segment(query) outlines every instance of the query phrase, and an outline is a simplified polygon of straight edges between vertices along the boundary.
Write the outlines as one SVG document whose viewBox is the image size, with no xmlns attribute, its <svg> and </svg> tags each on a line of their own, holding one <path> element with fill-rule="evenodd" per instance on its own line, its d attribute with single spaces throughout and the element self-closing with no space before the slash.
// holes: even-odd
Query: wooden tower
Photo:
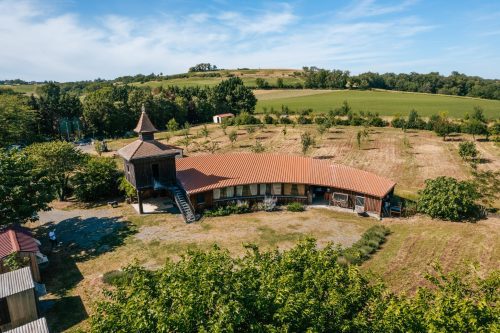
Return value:
<svg viewBox="0 0 500 333">
<path fill-rule="evenodd" d="M 134 186 L 137 191 L 139 206 L 139 213 L 143 213 L 142 199 L 144 191 L 155 191 L 169 189 L 177 184 L 175 160 L 176 155 L 182 155 L 182 151 L 180 148 L 166 145 L 156 140 L 154 134 L 158 131 L 152 123 L 146 113 L 143 106 L 141 115 L 138 123 L 134 131 L 139 134 L 139 138 L 130 144 L 118 150 L 118 154 L 124 159 L 124 171 L 126 179 Z"/>
</svg>

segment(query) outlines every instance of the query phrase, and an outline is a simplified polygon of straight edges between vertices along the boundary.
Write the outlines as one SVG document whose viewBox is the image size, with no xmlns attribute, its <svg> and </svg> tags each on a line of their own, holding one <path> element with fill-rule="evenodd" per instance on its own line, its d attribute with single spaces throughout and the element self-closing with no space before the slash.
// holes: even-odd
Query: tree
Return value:
<svg viewBox="0 0 500 333">
<path fill-rule="evenodd" d="M 359 130 L 357 133 L 357 141 L 358 149 L 360 149 L 363 141 L 369 137 L 369 133 L 367 129 L 366 128 L 362 130 Z"/>
<path fill-rule="evenodd" d="M 171 132 L 174 132 L 178 130 L 179 129 L 179 125 L 175 119 L 176 118 L 173 118 L 169 120 L 167 124 L 167 130 Z"/>
<path fill-rule="evenodd" d="M 434 123 L 433 129 L 436 134 L 441 137 L 443 137 L 443 140 L 446 141 L 446 137 L 453 132 L 453 127 L 450 121 L 444 116 L 440 116 L 438 120 Z"/>
<path fill-rule="evenodd" d="M 217 141 L 212 141 L 208 142 L 208 140 L 204 145 L 205 150 L 209 151 L 210 153 L 214 154 L 220 149 L 219 144 Z"/>
<path fill-rule="evenodd" d="M 256 141 L 255 145 L 251 147 L 251 151 L 255 153 L 261 153 L 265 151 L 265 148 L 260 141 L 256 140 Z"/>
<path fill-rule="evenodd" d="M 486 124 L 476 119 L 469 119 L 464 125 L 464 132 L 465 132 L 472 135 L 474 141 L 476 135 L 489 135 L 488 130 L 488 128 Z"/>
<path fill-rule="evenodd" d="M 210 132 L 209 131 L 206 124 L 205 123 L 200 131 L 201 135 L 205 137 L 206 138 L 208 138 Z"/>
<path fill-rule="evenodd" d="M 328 127 L 323 123 L 322 123 L 318 125 L 317 130 L 320 135 L 320 137 L 324 137 L 322 136 L 328 131 Z"/>
<path fill-rule="evenodd" d="M 118 187 L 121 174 L 116 167 L 116 163 L 112 158 L 94 157 L 89 157 L 86 161 L 75 173 L 72 177 L 71 180 L 74 187 L 74 195 L 79 201 L 88 202 L 94 201 L 115 195 L 118 193 Z"/>
<path fill-rule="evenodd" d="M 270 87 L 269 83 L 264 79 L 262 78 L 257 78 L 256 81 L 257 87 L 260 89 L 269 89 Z"/>
<path fill-rule="evenodd" d="M 232 113 L 236 115 L 242 112 L 254 113 L 254 111 L 257 100 L 250 88 L 244 86 L 243 81 L 237 77 L 232 77 L 227 80 L 224 80 L 212 89 L 212 104 L 215 110 L 217 110 L 222 113 Z"/>
<path fill-rule="evenodd" d="M 182 131 L 182 135 L 183 135 L 187 138 L 189 136 L 190 132 L 191 125 L 186 121 L 183 126 Z"/>
<path fill-rule="evenodd" d="M 234 131 L 229 132 L 228 137 L 230 141 L 232 146 L 233 146 L 235 141 L 236 141 L 238 136 L 237 132 L 233 130 Z"/>
<path fill-rule="evenodd" d="M 24 144 L 32 142 L 35 138 L 35 126 L 38 120 L 36 112 L 28 106 L 27 100 L 24 96 L 16 95 L 8 95 L 0 94 L 0 146 L 6 147 L 13 144 Z"/>
<path fill-rule="evenodd" d="M 314 137 L 308 132 L 304 132 L 301 136 L 302 153 L 305 155 L 307 152 L 315 143 Z"/>
<path fill-rule="evenodd" d="M 97 140 L 94 141 L 94 145 L 95 151 L 99 154 L 97 155 L 101 156 L 103 152 L 108 152 L 108 148 L 106 142 L 107 141 L 101 140 L 103 141 Z"/>
<path fill-rule="evenodd" d="M 0 225 L 6 225 L 14 223 L 23 223 L 38 220 L 37 212 L 43 210 L 50 210 L 48 204 L 53 198 L 53 193 L 50 182 L 45 173 L 35 169 L 33 162 L 22 152 L 14 150 L 8 151 L 0 148 Z"/>
<path fill-rule="evenodd" d="M 91 332 L 346 332 L 496 332 L 500 312 L 497 306 L 500 281 L 498 270 L 483 278 L 473 269 L 446 274 L 436 265 L 428 277 L 431 287 L 421 287 L 412 295 L 393 293 L 380 282 L 364 273 L 358 267 L 341 262 L 344 252 L 339 246 L 330 244 L 320 248 L 313 239 L 300 242 L 291 249 L 282 251 L 261 251 L 256 245 L 248 245 L 244 256 L 231 256 L 228 251 L 215 246 L 208 251 L 192 250 L 175 261 L 169 259 L 162 268 L 152 271 L 138 265 L 128 266 L 112 283 L 113 287 L 105 291 L 105 297 L 98 301 L 90 319 Z"/>
<path fill-rule="evenodd" d="M 475 160 L 479 153 L 477 149 L 475 144 L 472 142 L 461 142 L 459 145 L 459 154 L 460 156 L 464 161 L 469 160 Z"/>
<path fill-rule="evenodd" d="M 52 141 L 54 142 L 38 143 L 32 144 L 26 148 L 26 151 L 30 160 L 34 163 L 36 169 L 40 172 L 45 172 L 53 183 L 54 182 L 57 195 L 60 201 L 65 200 L 70 176 L 81 164 L 84 156 L 82 152 L 69 143 L 61 141 Z"/>
<path fill-rule="evenodd" d="M 479 207 L 476 203 L 480 196 L 476 188 L 471 182 L 465 181 L 459 181 L 454 178 L 442 176 L 434 179 L 429 179 L 425 181 L 425 188 L 419 192 L 420 196 L 417 203 L 417 207 L 420 212 L 427 214 L 434 218 L 440 218 L 445 220 L 458 221 L 465 219 L 475 218 L 479 211 Z"/>
</svg>

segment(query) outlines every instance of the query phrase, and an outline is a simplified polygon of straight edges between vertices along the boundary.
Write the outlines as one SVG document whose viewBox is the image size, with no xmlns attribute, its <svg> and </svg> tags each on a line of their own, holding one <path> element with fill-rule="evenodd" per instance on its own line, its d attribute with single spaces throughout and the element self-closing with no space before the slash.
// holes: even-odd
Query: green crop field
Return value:
<svg viewBox="0 0 500 333">
<path fill-rule="evenodd" d="M 387 91 L 363 91 L 341 90 L 337 91 L 319 90 L 271 90 L 269 91 L 257 91 L 258 103 L 256 108 L 257 112 L 262 112 L 264 107 L 278 109 L 284 104 L 293 110 L 311 108 L 316 112 L 326 112 L 339 106 L 346 100 L 355 111 L 365 111 L 378 112 L 381 116 L 407 115 L 411 109 L 416 109 L 422 117 L 446 111 L 450 117 L 464 117 L 466 113 L 471 112 L 474 106 L 482 107 L 486 116 L 490 118 L 500 118 L 500 101 L 463 97 Z"/>
<path fill-rule="evenodd" d="M 215 86 L 223 80 L 228 79 L 228 77 L 205 77 L 194 76 L 186 78 L 181 78 L 158 81 L 151 81 L 143 83 L 134 83 L 131 85 L 142 86 L 147 86 L 153 87 L 165 86 L 163 87 L 172 86 L 188 87 L 191 86 Z M 242 76 L 241 78 L 246 86 L 253 87 L 257 87 L 256 79 L 260 76 L 251 75 L 247 76 Z M 292 77 L 282 77 L 283 81 L 285 85 L 291 85 L 297 83 L 303 83 L 303 79 Z M 271 85 L 276 85 L 277 80 L 279 76 L 273 77 L 267 77 L 261 77 L 264 79 Z"/>
</svg>

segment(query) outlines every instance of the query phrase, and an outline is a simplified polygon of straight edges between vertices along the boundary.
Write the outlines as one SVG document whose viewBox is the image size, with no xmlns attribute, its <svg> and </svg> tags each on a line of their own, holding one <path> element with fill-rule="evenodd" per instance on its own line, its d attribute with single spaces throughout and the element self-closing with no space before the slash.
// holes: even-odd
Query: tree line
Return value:
<svg viewBox="0 0 500 333">
<path fill-rule="evenodd" d="M 69 139 L 88 136 L 99 137 L 112 137 L 123 136 L 134 127 L 140 115 L 142 105 L 144 105 L 153 123 L 160 129 L 164 129 L 169 119 L 174 119 L 181 124 L 187 122 L 194 124 L 211 121 L 213 114 L 230 112 L 236 114 L 243 112 L 254 113 L 256 99 L 251 90 L 244 86 L 241 79 L 234 77 L 223 81 L 215 87 L 188 87 L 182 88 L 175 86 L 154 88 L 141 88 L 125 85 L 105 85 L 88 92 L 82 97 L 64 91 L 57 83 L 47 83 L 41 89 L 38 95 L 28 97 L 4 89 L 0 90 L 0 133 L 1 145 L 24 144 L 51 139 Z"/>
<path fill-rule="evenodd" d="M 486 79 L 476 76 L 470 76 L 454 71 L 448 76 L 441 75 L 437 72 L 433 72 L 426 74 L 421 74 L 413 72 L 408 74 L 404 73 L 387 73 L 381 74 L 373 72 L 368 72 L 357 75 L 353 75 L 348 71 L 323 69 L 315 67 L 304 67 L 302 72 L 296 72 L 296 74 L 304 78 L 304 87 L 316 89 L 382 89 L 426 93 L 476 97 L 490 99 L 500 99 L 500 80 L 494 79 Z"/>
</svg>

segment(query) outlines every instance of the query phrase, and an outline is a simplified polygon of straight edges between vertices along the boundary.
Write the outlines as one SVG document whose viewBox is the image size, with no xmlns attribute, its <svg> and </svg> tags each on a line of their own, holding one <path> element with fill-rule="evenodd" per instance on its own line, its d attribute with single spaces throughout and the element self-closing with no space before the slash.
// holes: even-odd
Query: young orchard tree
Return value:
<svg viewBox="0 0 500 333">
<path fill-rule="evenodd" d="M 308 132 L 306 132 L 301 135 L 302 154 L 303 152 L 304 156 L 313 145 L 314 147 L 315 141 L 315 140 L 313 136 Z"/>
<path fill-rule="evenodd" d="M 265 147 L 262 145 L 260 141 L 256 140 L 256 141 L 255 145 L 251 147 L 251 151 L 255 153 L 261 153 L 265 151 Z"/>
<path fill-rule="evenodd" d="M 478 135 L 482 135 L 489 136 L 488 128 L 486 124 L 476 119 L 469 119 L 464 125 L 464 132 L 465 132 L 472 135 L 473 137 L 474 142 L 475 140 L 475 136 Z"/>
<path fill-rule="evenodd" d="M 320 135 L 321 139 L 322 138 L 324 134 L 328 131 L 328 128 L 326 124 L 322 123 L 318 125 L 317 130 Z"/>
<path fill-rule="evenodd" d="M 169 120 L 167 124 L 167 130 L 170 132 L 175 132 L 179 129 L 179 125 L 175 119 L 176 118 L 173 118 Z"/>
<path fill-rule="evenodd" d="M 369 135 L 369 133 L 367 129 L 363 129 L 365 130 L 359 130 L 357 133 L 357 141 L 358 149 L 360 149 L 363 141 L 368 139 Z"/>
<path fill-rule="evenodd" d="M 191 125 L 186 121 L 183 126 L 182 131 L 182 135 L 185 135 L 183 136 L 188 137 L 190 133 L 190 131 Z"/>
<path fill-rule="evenodd" d="M 81 165 L 84 160 L 84 154 L 70 143 L 62 141 L 51 141 L 53 142 L 37 143 L 31 145 L 26 148 L 26 152 L 29 158 L 35 166 L 35 168 L 41 172 L 46 172 L 48 176 L 55 185 L 58 198 L 63 202 L 66 198 L 69 179 L 72 173 Z"/>
<path fill-rule="evenodd" d="M 209 134 L 210 133 L 206 124 L 205 123 L 200 131 L 200 134 L 206 138 L 208 138 Z"/>
<path fill-rule="evenodd" d="M 475 160 L 479 153 L 474 142 L 461 142 L 459 145 L 459 154 L 461 158 L 465 161 L 469 160 L 471 161 Z"/>
<path fill-rule="evenodd" d="M 237 139 L 238 135 L 236 131 L 234 130 L 230 132 L 229 131 L 228 137 L 231 143 L 231 146 L 233 146 Z"/>
<path fill-rule="evenodd" d="M 217 141 L 207 141 L 204 145 L 205 150 L 206 150 L 211 153 L 214 154 L 220 149 L 219 144 Z"/>
</svg>

